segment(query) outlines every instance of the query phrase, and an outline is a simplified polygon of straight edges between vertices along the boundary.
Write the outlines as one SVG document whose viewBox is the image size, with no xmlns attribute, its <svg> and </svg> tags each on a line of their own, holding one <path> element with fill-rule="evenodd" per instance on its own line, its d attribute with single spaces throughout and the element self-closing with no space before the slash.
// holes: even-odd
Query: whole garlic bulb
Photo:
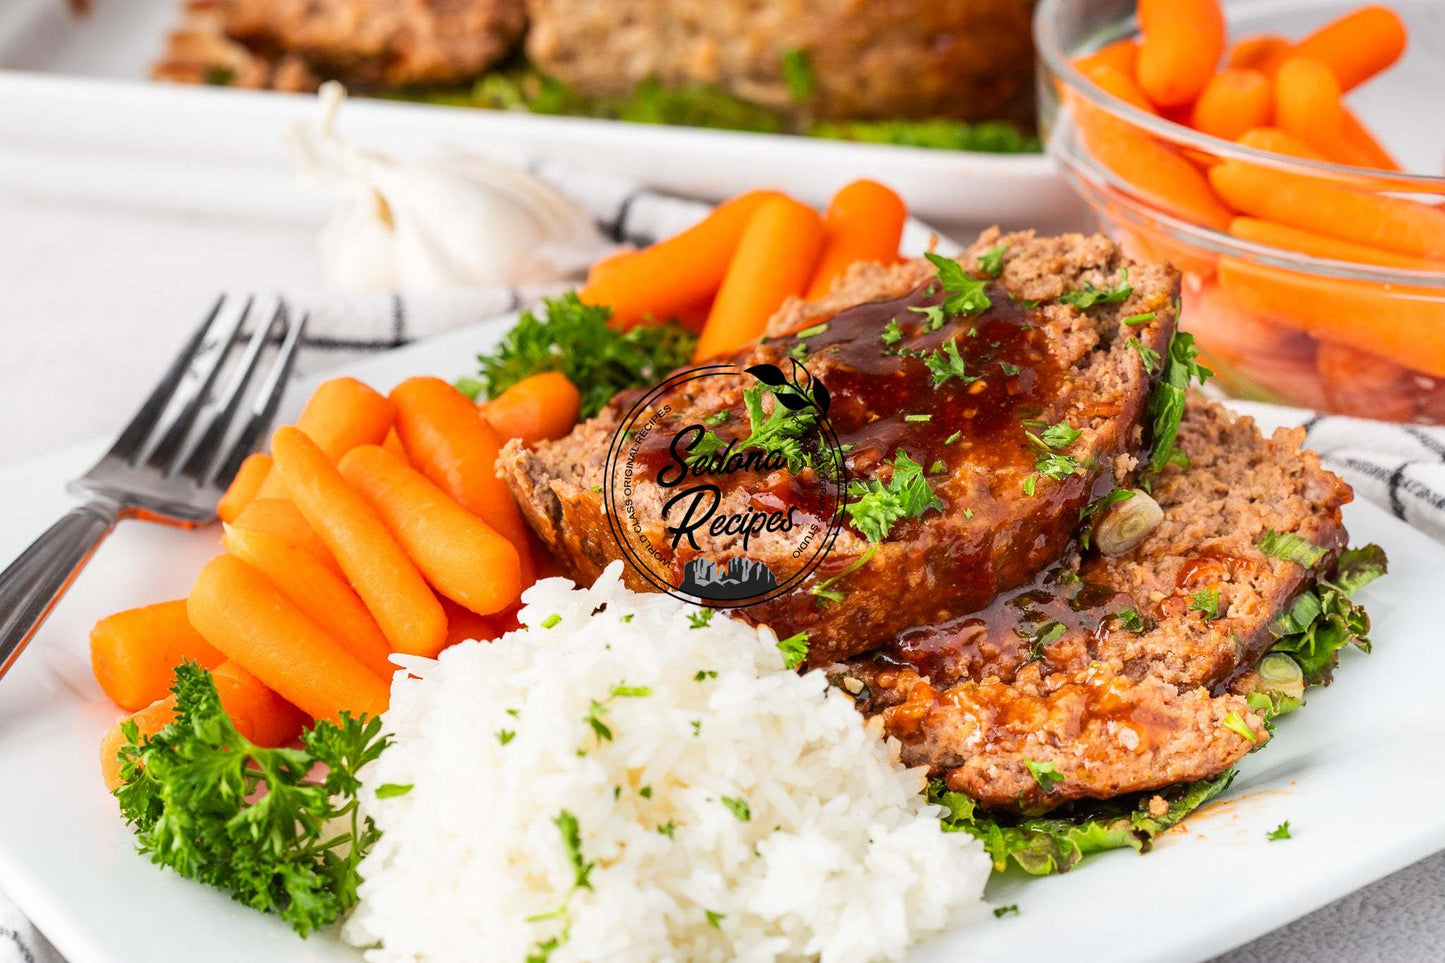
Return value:
<svg viewBox="0 0 1445 963">
<path fill-rule="evenodd" d="M 544 181 L 514 167 L 480 155 L 457 152 L 434 159 L 407 161 L 355 148 L 339 138 L 334 125 L 346 92 L 340 84 L 328 81 L 320 90 L 322 113 L 319 123 L 298 126 L 289 138 L 298 167 L 343 198 L 320 235 L 320 248 L 327 285 L 342 290 L 434 291 L 444 289 L 537 285 L 564 280 L 614 249 L 579 205 Z"/>
</svg>

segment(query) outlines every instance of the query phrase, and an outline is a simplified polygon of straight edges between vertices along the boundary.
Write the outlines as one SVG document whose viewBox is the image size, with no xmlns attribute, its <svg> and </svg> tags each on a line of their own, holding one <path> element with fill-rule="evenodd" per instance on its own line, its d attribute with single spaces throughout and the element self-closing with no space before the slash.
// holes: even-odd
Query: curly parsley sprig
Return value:
<svg viewBox="0 0 1445 963">
<path fill-rule="evenodd" d="M 391 738 L 381 733 L 381 719 L 341 715 L 339 724 L 320 720 L 302 736 L 302 748 L 261 748 L 240 734 L 223 708 L 209 671 L 188 661 L 174 670 L 175 720 L 153 736 L 141 736 L 133 720 L 122 724 L 126 741 L 120 752 L 122 785 L 115 791 L 124 818 L 135 830 L 139 848 L 157 864 L 230 893 L 234 899 L 260 911 L 277 913 L 303 937 L 334 921 L 356 902 L 360 860 L 381 835 L 370 817 L 360 817 L 358 770 L 386 750 Z M 323 779 L 310 778 L 319 763 L 328 769 Z M 403 795 L 404 787 L 394 787 L 389 795 Z"/>
</svg>

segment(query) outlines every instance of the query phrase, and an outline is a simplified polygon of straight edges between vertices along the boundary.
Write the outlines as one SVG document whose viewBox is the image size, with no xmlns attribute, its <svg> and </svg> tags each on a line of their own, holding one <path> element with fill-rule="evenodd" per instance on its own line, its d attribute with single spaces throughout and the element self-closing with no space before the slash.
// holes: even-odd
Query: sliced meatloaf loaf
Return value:
<svg viewBox="0 0 1445 963">
<path fill-rule="evenodd" d="M 1276 640 L 1270 624 L 1333 566 L 1346 539 L 1339 508 L 1352 497 L 1348 486 L 1320 466 L 1316 454 L 1300 450 L 1303 431 L 1285 428 L 1265 439 L 1248 418 L 1235 418 L 1214 402 L 1190 396 L 1177 442 L 1190 464 L 1167 466 L 1152 486 L 1164 516 L 1153 533 L 1132 550 L 1114 557 L 1076 552 L 1030 587 L 978 614 L 935 629 L 914 630 L 879 651 L 831 670 L 834 681 L 855 695 L 861 709 L 903 741 L 905 762 L 928 766 L 954 788 L 994 808 L 1048 808 L 1078 799 L 1103 799 L 1216 775 L 1269 737 L 1262 721 L 1231 688 Z M 1297 534 L 1314 548 L 1280 553 L 1266 532 Z M 1031 767 L 1051 764 L 1049 777 L 1040 779 Z"/>
<path fill-rule="evenodd" d="M 959 261 L 987 294 L 988 307 L 949 316 L 936 310 L 950 295 L 928 261 L 855 268 L 826 300 L 789 303 L 774 317 L 767 340 L 735 356 L 742 367 L 765 363 L 786 367 L 797 356 L 832 395 L 829 419 L 845 449 L 849 482 L 888 487 L 906 457 L 923 467 L 936 502 L 916 516 L 895 518 L 881 535 L 854 520 L 844 526 L 822 566 L 791 592 L 737 613 L 786 635 L 807 630 L 812 664 L 826 664 L 863 652 L 909 628 L 942 622 L 986 607 L 999 592 L 1022 586 L 1063 553 L 1085 507 L 1115 486 L 1131 484 L 1150 442 L 1143 424 L 1146 404 L 1174 326 L 1177 275 L 1165 266 L 1130 263 L 1106 237 L 986 233 Z M 535 530 L 572 577 L 588 583 L 621 551 L 607 526 L 601 492 L 606 451 L 622 416 L 618 402 L 565 438 L 529 449 L 515 442 L 505 447 L 498 466 Z M 679 419 L 726 417 L 718 436 L 747 434 L 748 420 L 740 383 L 703 389 L 679 403 Z M 753 476 L 740 479 L 723 497 L 734 510 L 787 498 L 788 475 Z M 724 558 L 735 544 L 703 544 L 701 554 Z M 681 551 L 671 561 L 676 573 L 694 553 Z M 629 568 L 630 585 L 645 590 L 650 585 Z M 666 542 L 660 520 L 652 541 Z"/>
</svg>

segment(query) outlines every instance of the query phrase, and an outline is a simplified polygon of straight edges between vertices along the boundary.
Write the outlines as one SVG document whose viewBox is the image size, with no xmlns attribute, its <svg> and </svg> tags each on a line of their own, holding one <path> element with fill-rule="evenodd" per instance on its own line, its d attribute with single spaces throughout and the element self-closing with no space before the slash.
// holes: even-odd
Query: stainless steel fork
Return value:
<svg viewBox="0 0 1445 963">
<path fill-rule="evenodd" d="M 71 483 L 68 490 L 87 499 L 53 525 L 0 575 L 0 678 L 7 672 L 63 593 L 119 519 L 136 518 L 189 527 L 215 522 L 216 502 L 246 456 L 263 440 L 279 404 L 307 318 L 292 321 L 281 302 L 264 322 L 255 324 L 221 391 L 211 391 L 228 358 L 239 345 L 254 304 L 251 299 L 227 312 L 225 296 L 219 299 L 114 445 L 83 477 Z M 248 407 L 246 390 L 278 328 L 279 346 Z"/>
</svg>

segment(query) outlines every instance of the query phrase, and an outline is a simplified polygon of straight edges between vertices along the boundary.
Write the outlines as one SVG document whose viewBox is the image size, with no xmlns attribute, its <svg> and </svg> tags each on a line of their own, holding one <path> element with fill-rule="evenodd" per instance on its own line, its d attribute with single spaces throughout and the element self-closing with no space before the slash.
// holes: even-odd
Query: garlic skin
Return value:
<svg viewBox="0 0 1445 963">
<path fill-rule="evenodd" d="M 400 160 L 351 146 L 339 137 L 334 125 L 346 92 L 340 84 L 330 81 L 320 88 L 321 116 L 318 123 L 299 125 L 290 135 L 289 144 L 299 170 L 342 198 L 320 235 L 319 244 L 326 285 L 336 290 L 416 292 L 537 285 L 566 280 L 616 248 L 599 232 L 583 208 L 546 182 L 511 166 L 477 154 L 454 152 L 434 159 Z"/>
</svg>

